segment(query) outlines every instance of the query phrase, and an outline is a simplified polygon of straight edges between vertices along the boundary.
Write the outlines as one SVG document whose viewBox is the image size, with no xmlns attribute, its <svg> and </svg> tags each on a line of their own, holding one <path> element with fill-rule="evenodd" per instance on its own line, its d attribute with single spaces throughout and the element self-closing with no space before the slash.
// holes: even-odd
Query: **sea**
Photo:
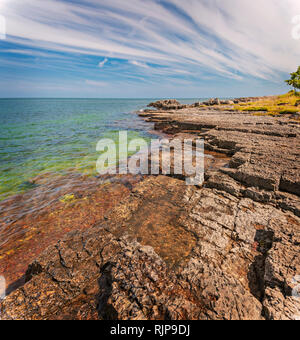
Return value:
<svg viewBox="0 0 300 340">
<path fill-rule="evenodd" d="M 44 175 L 53 178 L 53 174 L 69 174 L 67 172 L 96 175 L 96 161 L 99 154 L 96 150 L 97 142 L 103 138 L 118 140 L 118 131 L 128 131 L 129 140 L 142 137 L 149 141 L 158 136 L 153 133 L 153 125 L 145 122 L 135 112 L 145 109 L 149 103 L 157 99 L 54 99 L 0 99 L 0 202 L 11 196 L 31 190 L 34 185 L 33 179 L 37 176 Z M 194 98 L 190 99 L 177 99 L 184 104 L 196 103 L 200 99 Z"/>
</svg>

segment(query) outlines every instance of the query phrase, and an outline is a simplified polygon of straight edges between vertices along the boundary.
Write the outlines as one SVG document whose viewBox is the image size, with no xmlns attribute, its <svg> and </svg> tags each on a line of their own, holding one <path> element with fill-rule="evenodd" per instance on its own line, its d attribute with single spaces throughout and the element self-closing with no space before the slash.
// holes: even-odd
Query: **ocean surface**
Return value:
<svg viewBox="0 0 300 340">
<path fill-rule="evenodd" d="M 110 138 L 118 141 L 118 131 L 128 131 L 129 140 L 138 137 L 143 137 L 150 141 L 155 136 L 152 131 L 153 125 L 145 122 L 134 113 L 147 107 L 147 103 L 157 99 L 0 99 L 0 201 L 14 195 L 28 191 L 34 187 L 33 178 L 40 175 L 66 174 L 70 172 L 77 172 L 83 174 L 96 174 L 96 161 L 100 154 L 96 152 L 96 144 L 102 138 Z M 185 99 L 180 101 L 187 104 L 199 101 L 199 99 Z"/>
</svg>

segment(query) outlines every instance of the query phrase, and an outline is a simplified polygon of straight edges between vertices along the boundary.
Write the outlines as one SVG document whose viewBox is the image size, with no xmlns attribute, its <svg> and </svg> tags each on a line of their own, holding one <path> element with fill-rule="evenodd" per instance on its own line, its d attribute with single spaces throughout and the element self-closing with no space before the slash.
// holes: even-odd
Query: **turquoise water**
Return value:
<svg viewBox="0 0 300 340">
<path fill-rule="evenodd" d="M 46 173 L 62 173 L 73 171 L 89 174 L 96 174 L 96 161 L 99 155 L 96 151 L 96 144 L 102 137 L 118 139 L 117 131 L 128 130 L 129 140 L 138 137 L 143 137 L 150 140 L 152 125 L 144 121 L 132 112 L 145 108 L 151 100 L 147 99 L 0 99 L 0 201 L 14 194 L 26 191 L 31 187 L 30 180 L 38 175 Z M 180 100 L 184 103 L 191 103 L 197 100 Z"/>
</svg>

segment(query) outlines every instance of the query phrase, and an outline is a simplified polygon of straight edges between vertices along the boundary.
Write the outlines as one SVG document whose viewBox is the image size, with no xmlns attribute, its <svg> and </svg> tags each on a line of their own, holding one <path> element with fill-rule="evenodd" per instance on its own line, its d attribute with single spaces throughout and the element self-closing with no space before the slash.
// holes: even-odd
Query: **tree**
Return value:
<svg viewBox="0 0 300 340">
<path fill-rule="evenodd" d="M 294 88 L 295 93 L 297 92 L 296 89 L 300 89 L 300 66 L 299 66 L 296 72 L 290 73 L 291 77 L 290 79 L 285 81 L 286 83 Z"/>
</svg>

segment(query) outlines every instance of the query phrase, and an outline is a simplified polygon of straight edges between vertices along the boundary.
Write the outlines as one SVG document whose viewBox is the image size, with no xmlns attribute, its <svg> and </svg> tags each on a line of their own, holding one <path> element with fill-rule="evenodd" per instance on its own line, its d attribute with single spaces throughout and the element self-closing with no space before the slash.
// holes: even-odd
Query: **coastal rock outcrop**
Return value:
<svg viewBox="0 0 300 340">
<path fill-rule="evenodd" d="M 71 233 L 55 246 L 50 248 L 28 268 L 26 285 L 9 295 L 1 306 L 1 319 L 174 319 L 292 319 L 300 305 L 291 295 L 292 281 L 300 267 L 298 254 L 300 237 L 300 220 L 289 212 L 284 212 L 268 204 L 257 203 L 247 198 L 239 198 L 224 191 L 209 188 L 201 189 L 186 187 L 182 181 L 162 176 L 156 178 L 150 177 L 136 187 L 129 200 L 124 201 L 107 216 L 105 222 L 84 233 Z"/>
<path fill-rule="evenodd" d="M 148 107 L 152 107 L 163 110 L 177 110 L 182 109 L 187 107 L 187 105 L 183 105 L 176 100 L 174 99 L 171 99 L 167 100 L 162 100 L 155 102 L 149 104 Z"/>
<path fill-rule="evenodd" d="M 216 98 L 215 99 L 211 99 L 202 103 L 202 104 L 207 106 L 220 105 L 221 103 L 220 99 Z"/>
<path fill-rule="evenodd" d="M 299 124 L 284 117 L 265 117 L 216 111 L 201 111 L 196 108 L 188 108 L 177 112 L 155 111 L 140 113 L 144 118 L 155 123 L 155 129 L 170 134 L 188 134 L 193 138 L 204 138 L 206 150 L 226 154 L 231 160 L 220 168 L 208 168 L 205 175 L 206 181 L 202 188 L 186 186 L 183 180 L 164 176 L 149 176 L 134 187 L 129 196 L 107 213 L 104 220 L 85 232 L 72 232 L 54 246 L 49 248 L 29 266 L 26 277 L 27 283 L 7 297 L 0 307 L 1 319 L 46 319 L 181 320 L 185 319 L 218 320 L 251 320 L 256 319 L 294 320 L 300 317 L 300 300 L 296 292 L 300 270 L 300 203 Z"/>
</svg>

